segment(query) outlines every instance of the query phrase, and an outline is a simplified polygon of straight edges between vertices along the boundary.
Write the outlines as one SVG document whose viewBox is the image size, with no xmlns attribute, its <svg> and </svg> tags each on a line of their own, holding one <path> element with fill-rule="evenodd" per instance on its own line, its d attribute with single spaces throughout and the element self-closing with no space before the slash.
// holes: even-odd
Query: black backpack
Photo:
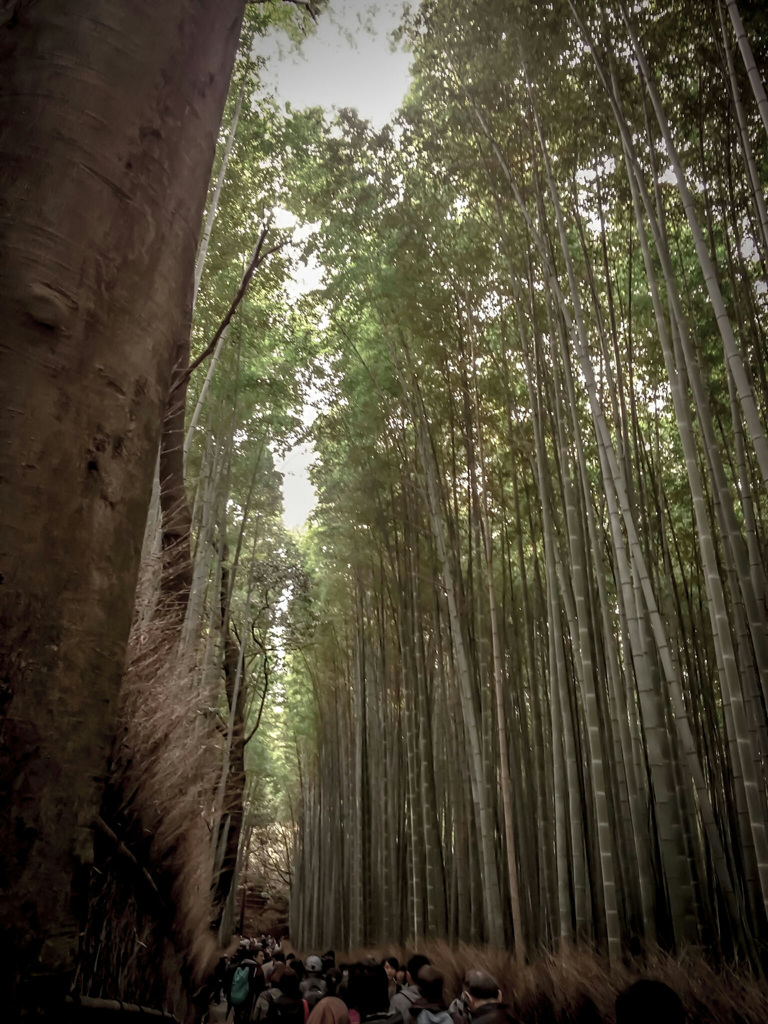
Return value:
<svg viewBox="0 0 768 1024">
<path fill-rule="evenodd" d="M 327 986 L 325 981 L 320 976 L 314 975 L 309 975 L 301 982 L 301 993 L 303 997 L 307 1001 L 310 1011 L 327 993 Z"/>
<path fill-rule="evenodd" d="M 267 1017 L 268 1024 L 305 1024 L 304 999 L 281 995 L 279 998 L 272 1000 Z"/>
</svg>

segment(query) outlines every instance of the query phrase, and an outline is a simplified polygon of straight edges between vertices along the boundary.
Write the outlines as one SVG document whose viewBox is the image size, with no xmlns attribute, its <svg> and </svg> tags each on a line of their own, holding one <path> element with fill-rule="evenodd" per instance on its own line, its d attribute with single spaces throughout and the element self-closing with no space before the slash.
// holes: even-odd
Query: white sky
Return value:
<svg viewBox="0 0 768 1024">
<path fill-rule="evenodd" d="M 314 33 L 305 40 L 298 51 L 287 43 L 284 34 L 275 32 L 255 42 L 254 52 L 268 58 L 269 65 L 262 79 L 273 84 L 276 99 L 300 109 L 312 106 L 357 108 L 361 115 L 379 127 L 388 121 L 401 102 L 409 85 L 410 56 L 401 50 L 392 51 L 389 37 L 400 22 L 404 0 L 330 0 L 329 5 L 319 17 Z"/>
<path fill-rule="evenodd" d="M 269 63 L 263 77 L 280 104 L 290 103 L 296 109 L 321 105 L 330 111 L 334 108 L 353 107 L 379 128 L 390 119 L 400 105 L 409 87 L 410 56 L 402 51 L 392 51 L 389 34 L 399 25 L 403 0 L 332 0 L 319 18 L 314 34 L 304 41 L 298 52 L 277 33 L 257 41 L 254 52 L 267 58 Z M 302 444 L 293 448 L 277 467 L 283 474 L 284 522 L 288 528 L 301 527 L 305 522 L 317 500 L 308 476 L 308 469 L 316 457 L 310 445 Z M 305 423 L 314 419 L 314 410 L 308 406 L 305 410 Z M 310 287 L 317 282 L 296 280 L 296 288 Z"/>
</svg>

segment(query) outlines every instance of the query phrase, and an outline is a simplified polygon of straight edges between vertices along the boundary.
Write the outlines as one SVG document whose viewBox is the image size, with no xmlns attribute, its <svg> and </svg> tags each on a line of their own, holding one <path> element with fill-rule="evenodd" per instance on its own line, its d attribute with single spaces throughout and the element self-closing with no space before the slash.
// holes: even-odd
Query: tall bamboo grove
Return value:
<svg viewBox="0 0 768 1024">
<path fill-rule="evenodd" d="M 644 5 L 431 0 L 404 25 L 415 54 L 413 87 L 398 122 L 378 132 L 348 111 L 304 148 L 303 212 L 322 222 L 315 246 L 327 272 L 328 405 L 314 426 L 319 504 L 306 544 L 315 579 L 319 620 L 314 644 L 293 659 L 293 676 L 311 696 L 314 742 L 297 746 L 300 790 L 292 895 L 292 931 L 303 947 L 434 936 L 515 946 L 518 955 L 583 941 L 596 944 L 614 960 L 644 947 L 701 944 L 719 955 L 761 962 L 768 928 L 768 852 L 766 788 L 768 661 L 766 553 L 768 252 L 766 98 L 760 74 L 768 46 L 768 21 L 759 4 L 716 1 Z"/>
</svg>

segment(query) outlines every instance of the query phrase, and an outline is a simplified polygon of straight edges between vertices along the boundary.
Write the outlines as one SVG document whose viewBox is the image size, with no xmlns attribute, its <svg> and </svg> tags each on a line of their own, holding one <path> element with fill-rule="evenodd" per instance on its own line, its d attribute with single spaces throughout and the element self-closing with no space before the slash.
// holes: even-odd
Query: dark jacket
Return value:
<svg viewBox="0 0 768 1024">
<path fill-rule="evenodd" d="M 486 1003 L 471 1013 L 471 1020 L 472 1024 L 517 1024 L 517 1018 L 513 1016 L 510 1009 L 505 1003 Z"/>
<path fill-rule="evenodd" d="M 305 1024 L 305 1000 L 280 994 L 277 999 L 273 1001 L 268 1012 L 267 1021 L 272 1024 Z"/>
<path fill-rule="evenodd" d="M 251 992 L 255 1000 L 266 988 L 266 983 L 261 965 L 255 962 L 252 971 L 250 981 Z"/>
</svg>

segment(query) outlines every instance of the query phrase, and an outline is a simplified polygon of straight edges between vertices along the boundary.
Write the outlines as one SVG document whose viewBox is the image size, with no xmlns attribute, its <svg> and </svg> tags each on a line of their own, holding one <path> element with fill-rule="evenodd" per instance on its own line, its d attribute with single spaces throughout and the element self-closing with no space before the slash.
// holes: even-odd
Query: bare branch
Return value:
<svg viewBox="0 0 768 1024">
<path fill-rule="evenodd" d="M 244 274 L 238 289 L 223 320 L 205 348 L 186 370 L 179 374 L 172 386 L 171 392 L 176 390 L 187 381 L 191 374 L 213 353 L 220 338 L 229 325 L 233 317 L 246 293 L 255 271 L 268 257 L 281 249 L 288 243 L 288 239 L 262 253 L 264 242 L 271 227 L 271 219 L 264 224 L 250 262 Z"/>
</svg>

